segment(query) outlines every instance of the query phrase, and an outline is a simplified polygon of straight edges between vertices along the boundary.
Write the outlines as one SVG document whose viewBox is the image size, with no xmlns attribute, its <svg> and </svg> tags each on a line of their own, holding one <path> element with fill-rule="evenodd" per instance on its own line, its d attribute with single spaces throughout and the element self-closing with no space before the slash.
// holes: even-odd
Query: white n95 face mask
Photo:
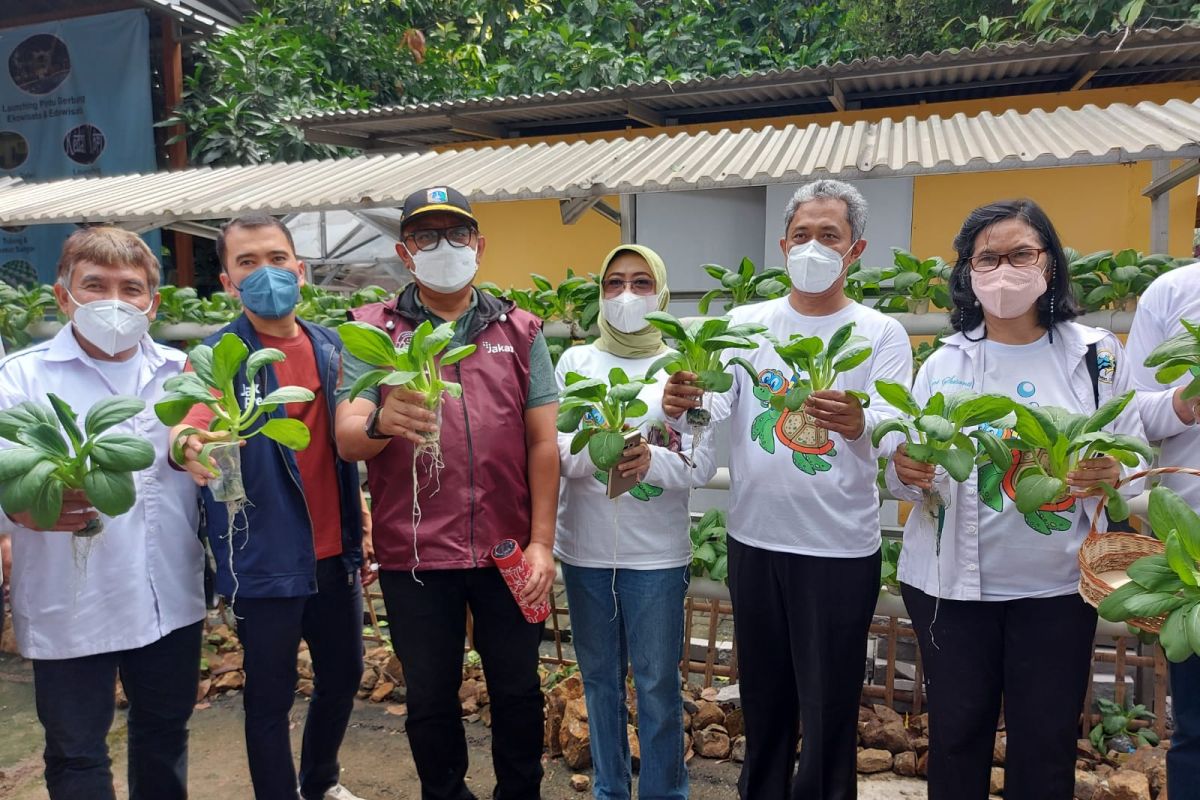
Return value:
<svg viewBox="0 0 1200 800">
<path fill-rule="evenodd" d="M 788 251 L 787 267 L 793 287 L 802 293 L 819 294 L 829 290 L 844 270 L 842 254 L 813 240 L 794 246 Z"/>
<path fill-rule="evenodd" d="M 614 298 L 607 298 L 602 301 L 602 312 L 605 320 L 618 331 L 632 334 L 647 328 L 646 314 L 658 310 L 659 301 L 657 294 L 645 295 L 638 295 L 625 290 L 621 295 Z"/>
<path fill-rule="evenodd" d="M 414 264 L 416 278 L 425 286 L 437 292 L 448 293 L 456 292 L 471 283 L 477 271 L 476 250 L 468 246 L 454 247 L 442 238 L 435 249 L 428 251 L 421 251 L 411 254 Z"/>
<path fill-rule="evenodd" d="M 110 357 L 131 349 L 138 344 L 149 328 L 148 308 L 144 310 L 118 299 L 107 299 L 81 304 L 68 291 L 68 296 L 78 305 L 71 322 L 82 336 Z"/>
</svg>

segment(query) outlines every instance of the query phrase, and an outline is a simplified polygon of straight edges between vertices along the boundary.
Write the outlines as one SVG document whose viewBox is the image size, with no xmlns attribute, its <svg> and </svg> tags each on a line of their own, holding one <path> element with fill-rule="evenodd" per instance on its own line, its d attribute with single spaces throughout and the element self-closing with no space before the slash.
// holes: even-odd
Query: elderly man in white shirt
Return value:
<svg viewBox="0 0 1200 800">
<path fill-rule="evenodd" d="M 128 781 L 131 800 L 181 800 L 186 797 L 187 725 L 196 697 L 204 605 L 202 548 L 198 536 L 197 488 L 187 473 L 170 468 L 163 431 L 152 408 L 163 394 L 162 383 L 183 369 L 184 353 L 154 343 L 146 331 L 158 305 L 159 266 L 150 249 L 136 235 L 113 227 L 77 230 L 65 244 L 54 289 L 61 309 L 72 321 L 54 338 L 0 360 L 0 407 L 9 408 L 25 400 L 46 403 L 51 391 L 82 415 L 101 397 L 124 394 L 145 400 L 145 410 L 113 429 L 145 438 L 157 449 L 154 465 L 134 476 L 138 500 L 128 513 L 104 520 L 103 532 L 91 539 L 73 536 L 99 515 L 81 495 L 68 493 L 59 521 L 42 531 L 27 513 L 10 515 L 4 522 L 12 536 L 11 599 L 16 640 L 22 655 L 33 660 L 37 713 L 46 733 L 45 777 L 51 800 L 116 800 L 106 738 L 115 713 L 114 684 L 119 673 L 130 704 L 128 718 Z"/>
</svg>

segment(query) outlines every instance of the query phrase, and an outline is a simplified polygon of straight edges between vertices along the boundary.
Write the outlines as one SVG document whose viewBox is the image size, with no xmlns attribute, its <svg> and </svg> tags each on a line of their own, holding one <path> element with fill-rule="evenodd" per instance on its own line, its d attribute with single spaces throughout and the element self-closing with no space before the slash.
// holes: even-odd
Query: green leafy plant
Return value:
<svg viewBox="0 0 1200 800">
<path fill-rule="evenodd" d="M 300 318 L 326 327 L 335 328 L 347 322 L 347 310 L 382 301 L 388 296 L 388 291 L 378 286 L 372 285 L 361 288 L 347 294 L 322 290 L 318 287 L 306 283 L 300 287 L 301 298 L 295 312 Z"/>
<path fill-rule="evenodd" d="M 769 402 L 775 410 L 799 411 L 810 393 L 832 389 L 839 374 L 851 371 L 866 361 L 873 351 L 865 337 L 852 335 L 854 323 L 848 323 L 835 331 L 827 344 L 818 337 L 794 334 L 786 342 L 767 335 L 778 355 L 793 371 L 794 376 L 786 393 L 773 395 Z M 847 389 L 847 393 L 855 397 L 866 408 L 870 403 L 870 396 L 862 391 Z"/>
<path fill-rule="evenodd" d="M 264 348 L 251 353 L 243 339 L 232 333 L 225 333 L 214 346 L 200 344 L 188 353 L 192 370 L 169 378 L 164 384 L 165 395 L 154 408 L 161 422 L 170 427 L 180 424 L 196 404 L 207 406 L 214 415 L 209 431 L 225 434 L 218 440 L 208 441 L 201 450 L 200 460 L 215 477 L 220 475 L 231 495 L 229 503 L 244 499 L 239 475 L 224 475 L 212 457 L 214 449 L 224 447 L 223 452 L 234 453 L 240 442 L 261 434 L 292 450 L 304 450 L 310 442 L 310 432 L 301 420 L 286 417 L 272 418 L 261 424 L 259 419 L 284 404 L 313 401 L 314 395 L 310 390 L 296 386 L 283 386 L 260 398 L 255 378 L 260 370 L 269 364 L 282 362 L 285 358 L 283 351 L 272 348 Z M 172 458 L 178 465 L 184 463 L 182 442 L 186 435 L 203 433 L 189 426 L 182 430 L 173 443 Z M 235 386 L 238 375 L 244 369 L 247 388 L 245 398 L 239 398 Z"/>
<path fill-rule="evenodd" d="M 1200 331 L 1200 325 L 1185 320 L 1181 320 L 1184 331 L 1162 342 L 1149 353 L 1144 363 L 1146 367 L 1156 369 L 1155 377 L 1158 382 L 1169 385 L 1190 372 L 1193 378 L 1184 389 L 1181 398 L 1186 401 L 1191 401 L 1200 396 Z"/>
<path fill-rule="evenodd" d="M 697 319 L 685 326 L 680 320 L 664 312 L 652 312 L 646 315 L 646 321 L 658 329 L 674 343 L 675 351 L 661 357 L 651 364 L 646 373 L 646 378 L 650 379 L 660 370 L 664 370 L 670 375 L 680 371 L 692 372 L 698 376 L 696 386 L 706 391 L 724 393 L 733 387 L 733 376 L 727 369 L 731 366 L 739 366 L 750 375 L 752 382 L 757 383 L 757 373 L 752 365 L 744 359 L 736 356 L 722 360 L 722 353 L 728 350 L 753 350 L 760 345 L 749 337 L 766 332 L 765 326 L 752 323 L 731 325 L 728 317 Z M 689 423 L 699 426 L 709 424 L 709 413 L 705 408 L 689 409 L 687 417 Z"/>
<path fill-rule="evenodd" d="M 591 460 L 598 469 L 608 470 L 620 463 L 626 444 L 623 433 L 630 429 L 629 419 L 643 416 L 649 411 L 646 403 L 637 397 L 642 389 L 655 381 L 644 378 L 630 378 L 623 369 L 616 367 L 610 370 L 607 382 L 572 372 L 567 374 L 558 410 L 557 429 L 563 433 L 574 433 L 570 447 L 571 454 L 578 454 L 586 447 Z"/>
<path fill-rule="evenodd" d="M 904 311 L 922 313 L 931 305 L 947 310 L 951 305 L 948 282 L 953 267 L 937 256 L 922 260 L 900 248 L 893 247 L 894 267 L 882 271 L 881 281 L 890 280 L 890 285 L 882 287 L 880 299 L 876 307 L 882 311 Z M 863 276 L 875 277 L 870 272 Z"/>
<path fill-rule="evenodd" d="M 756 273 L 754 263 L 748 258 L 743 258 L 735 271 L 715 264 L 708 264 L 703 267 L 705 272 L 720 283 L 720 288 L 708 290 L 700 299 L 698 309 L 701 315 L 708 314 L 711 303 L 718 299 L 724 299 L 724 310 L 728 311 L 734 307 L 758 300 L 777 298 L 786 294 L 790 288 L 790 280 L 785 269 L 769 268 Z"/>
<path fill-rule="evenodd" d="M 1024 514 L 1032 514 L 1045 505 L 1068 499 L 1067 474 L 1076 469 L 1079 461 L 1101 455 L 1109 455 L 1128 467 L 1137 467 L 1140 458 L 1148 462 L 1153 458 L 1153 450 L 1147 442 L 1128 435 L 1111 433 L 1102 429 L 1118 418 L 1135 394 L 1131 391 L 1105 403 L 1091 415 L 1077 414 L 1052 406 L 1030 407 L 1015 405 L 1017 439 L 1009 441 L 1015 448 L 1030 456 L 1021 460 L 1015 483 L 1017 509 Z M 1099 485 L 1109 497 L 1109 514 L 1113 519 L 1122 520 L 1128 517 L 1128 503 L 1112 486 L 1103 483 Z"/>
<path fill-rule="evenodd" d="M 902 540 L 883 537 L 881 547 L 881 563 L 880 586 L 881 590 L 885 590 L 894 595 L 899 596 L 900 592 L 900 585 L 898 579 L 898 567 L 902 546 Z"/>
<path fill-rule="evenodd" d="M 29 512 L 39 528 L 50 528 L 61 516 L 64 492 L 68 490 L 82 490 L 89 503 L 100 512 L 112 517 L 127 513 L 137 498 L 132 473 L 146 469 L 153 464 L 155 453 L 151 444 L 138 436 L 106 432 L 141 412 L 146 404 L 140 399 L 122 396 L 105 397 L 90 408 L 81 428 L 77 415 L 65 401 L 53 393 L 47 395 L 49 406 L 28 400 L 0 413 L 0 437 L 16 446 L 0 450 L 0 506 L 9 514 Z M 98 520 L 76 535 L 91 536 L 101 532 L 103 525 Z"/>
<path fill-rule="evenodd" d="M 906 440 L 905 451 L 909 457 L 919 462 L 940 465 L 956 481 L 966 481 L 979 459 L 987 458 L 1005 472 L 1012 464 L 1012 451 L 994 433 L 976 426 L 997 422 L 1013 412 L 1016 403 L 1004 395 L 961 392 L 945 395 L 938 391 L 921 407 L 906 387 L 893 381 L 880 380 L 875 383 L 877 393 L 905 416 L 884 420 L 872 431 L 872 443 L 877 447 L 883 437 L 894 432 L 902 433 Z M 968 428 L 978 428 L 968 433 L 963 432 Z"/>
<path fill-rule="evenodd" d="M 1130 248 L 1118 252 L 1102 251 L 1079 257 L 1074 251 L 1068 251 L 1070 279 L 1076 296 L 1087 310 L 1093 311 L 1105 308 L 1132 310 L 1137 298 L 1155 278 L 1185 262 L 1163 254 L 1144 255 Z"/>
<path fill-rule="evenodd" d="M 1143 704 L 1129 705 L 1122 705 L 1105 698 L 1096 698 L 1096 705 L 1101 715 L 1101 721 L 1090 730 L 1089 739 L 1096 751 L 1103 755 L 1111 750 L 1119 752 L 1133 752 L 1139 746 L 1156 746 L 1159 742 L 1159 737 L 1151 728 L 1137 725 L 1136 721 L 1152 722 L 1156 717 Z"/>
<path fill-rule="evenodd" d="M 57 307 L 57 301 L 50 286 L 40 285 L 25 287 L 14 286 L 0 280 L 0 335 L 7 349 L 14 350 L 27 346 L 33 340 L 28 329 L 32 324 L 43 321 L 53 314 Z"/>
<path fill-rule="evenodd" d="M 540 274 L 530 274 L 534 289 L 510 289 L 504 292 L 493 284 L 485 284 L 481 288 L 496 296 L 511 299 L 518 307 L 546 321 L 559 320 L 577 328 L 575 338 L 584 338 L 585 332 L 597 323 L 600 303 L 600 287 L 596 275 L 578 276 L 568 269 L 567 276 L 557 287 Z"/>
<path fill-rule="evenodd" d="M 727 532 L 725 516 L 722 510 L 714 508 L 709 510 L 690 526 L 690 536 L 692 547 L 692 557 L 690 571 L 694 577 L 707 577 L 719 583 L 728 583 L 728 565 Z"/>
<path fill-rule="evenodd" d="M 1168 660 L 1178 663 L 1200 652 L 1200 564 L 1200 517 L 1175 491 L 1160 485 L 1150 491 L 1148 514 L 1151 530 L 1164 545 L 1165 552 L 1142 557 L 1127 568 L 1129 582 L 1118 587 L 1099 604 L 1098 612 L 1104 619 L 1116 622 L 1165 616 L 1158 636 Z"/>
</svg>

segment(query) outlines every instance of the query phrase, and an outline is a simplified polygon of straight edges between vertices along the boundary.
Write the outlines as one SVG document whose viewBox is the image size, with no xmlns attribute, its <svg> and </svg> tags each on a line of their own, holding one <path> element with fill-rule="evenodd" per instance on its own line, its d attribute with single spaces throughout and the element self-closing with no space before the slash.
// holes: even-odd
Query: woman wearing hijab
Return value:
<svg viewBox="0 0 1200 800">
<path fill-rule="evenodd" d="M 595 798 L 623 800 L 631 797 L 631 759 L 628 739 L 625 677 L 632 663 L 640 741 L 639 797 L 643 800 L 671 800 L 688 797 L 683 741 L 680 664 L 683 638 L 683 607 L 691 555 L 688 500 L 691 488 L 705 485 L 716 471 L 710 450 L 701 444 L 690 454 L 690 442 L 668 432 L 661 410 L 662 382 L 646 386 L 639 396 L 650 410 L 629 422 L 642 431 L 644 442 L 626 450 L 617 471 L 640 481 L 630 491 L 610 500 L 607 495 L 607 474 L 596 469 L 585 450 L 573 456 L 569 450 L 573 434 L 558 434 L 562 476 L 555 554 L 561 562 L 570 611 L 575 649 L 584 684 L 589 721 Z M 632 378 L 641 377 L 656 359 L 668 351 L 658 330 L 644 321 L 647 313 L 668 308 L 667 269 L 656 252 L 640 245 L 622 245 L 606 256 L 602 271 L 601 335 L 595 343 L 566 349 L 555 371 L 561 389 L 569 372 L 606 380 L 611 369 L 619 367 Z"/>
<path fill-rule="evenodd" d="M 919 641 L 928 692 L 930 741 L 928 775 L 930 800 L 987 800 L 995 734 L 1002 704 L 1007 735 L 1005 797 L 1044 800 L 1072 799 L 1078 725 L 1089 677 L 1097 615 L 1078 595 L 1078 550 L 1097 513 L 1100 482 L 1114 483 L 1122 474 L 1122 465 L 1108 455 L 1082 460 L 1067 479 L 1072 495 L 1023 515 L 1016 507 L 1012 488 L 1016 478 L 988 461 L 961 483 L 951 482 L 943 470 L 911 459 L 901 444 L 886 477 L 894 496 L 917 503 L 906 524 L 899 573 L 903 597 Z M 939 392 L 947 396 L 960 391 L 1002 394 L 1025 406 L 1060 407 L 1073 414 L 1091 415 L 1101 405 L 1128 392 L 1129 377 L 1120 342 L 1111 332 L 1073 322 L 1079 310 L 1071 294 L 1067 258 L 1053 225 L 1041 208 L 1028 199 L 992 203 L 970 212 L 954 242 L 959 257 L 950 277 L 955 333 L 920 367 L 912 392 L 920 405 Z M 1105 430 L 1144 438 L 1138 413 L 1131 405 Z M 947 500 L 942 531 L 924 506 L 922 490 L 935 487 Z M 1002 438 L 1012 437 L 1015 415 L 992 428 Z M 1104 516 L 1094 521 L 1105 530 Z"/>
</svg>

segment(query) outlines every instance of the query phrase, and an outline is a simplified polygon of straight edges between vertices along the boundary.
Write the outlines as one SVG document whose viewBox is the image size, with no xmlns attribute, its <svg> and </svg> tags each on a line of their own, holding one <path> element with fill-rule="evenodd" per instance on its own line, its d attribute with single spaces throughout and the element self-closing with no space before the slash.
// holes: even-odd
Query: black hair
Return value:
<svg viewBox="0 0 1200 800">
<path fill-rule="evenodd" d="M 1069 261 L 1056 230 L 1043 209 L 1030 199 L 999 201 L 979 207 L 970 212 L 953 242 L 958 257 L 949 280 L 952 305 L 951 322 L 955 331 L 970 332 L 985 320 L 971 285 L 969 260 L 974 253 L 975 242 L 980 233 L 995 224 L 1010 219 L 1018 219 L 1027 223 L 1037 234 L 1046 253 L 1051 273 L 1047 291 L 1037 300 L 1038 324 L 1051 332 L 1055 323 L 1073 320 L 1082 312 L 1075 298 L 1070 284 Z"/>
<path fill-rule="evenodd" d="M 221 226 L 216 241 L 215 246 L 222 269 L 227 271 L 226 259 L 227 255 L 226 235 L 229 230 L 236 229 L 275 228 L 283 232 L 294 256 L 295 254 L 295 246 L 293 237 L 291 232 L 283 222 L 276 217 L 267 214 L 253 213 L 230 219 Z"/>
</svg>

